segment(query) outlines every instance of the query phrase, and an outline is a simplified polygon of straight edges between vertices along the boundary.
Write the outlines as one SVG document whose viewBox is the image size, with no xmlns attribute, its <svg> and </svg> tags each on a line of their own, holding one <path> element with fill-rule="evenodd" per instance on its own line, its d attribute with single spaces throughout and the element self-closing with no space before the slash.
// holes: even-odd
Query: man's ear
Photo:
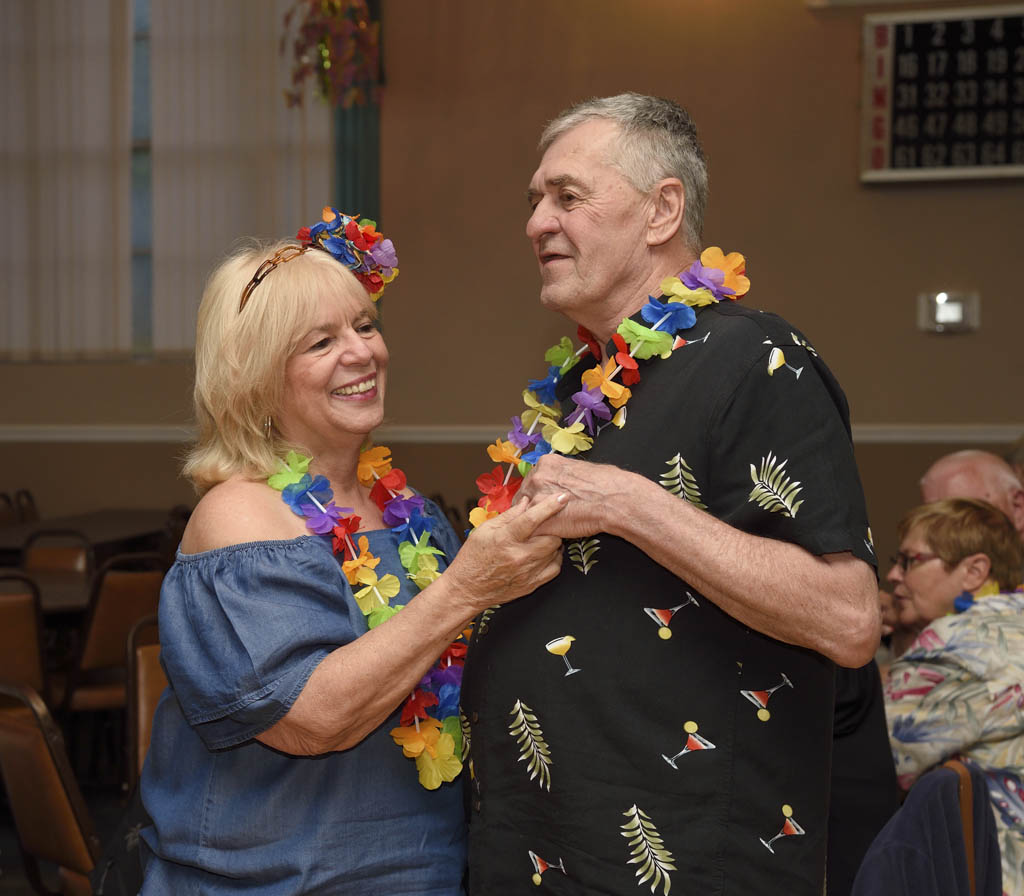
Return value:
<svg viewBox="0 0 1024 896">
<path fill-rule="evenodd" d="M 676 178 L 667 178 L 658 182 L 652 189 L 652 201 L 647 232 L 647 246 L 659 246 L 668 242 L 678 234 L 683 225 L 685 202 L 685 192 L 681 181 Z"/>
<path fill-rule="evenodd" d="M 991 569 L 991 561 L 985 553 L 976 553 L 964 558 L 961 563 L 964 567 L 964 575 L 963 586 L 965 590 L 973 592 L 988 580 Z"/>
</svg>

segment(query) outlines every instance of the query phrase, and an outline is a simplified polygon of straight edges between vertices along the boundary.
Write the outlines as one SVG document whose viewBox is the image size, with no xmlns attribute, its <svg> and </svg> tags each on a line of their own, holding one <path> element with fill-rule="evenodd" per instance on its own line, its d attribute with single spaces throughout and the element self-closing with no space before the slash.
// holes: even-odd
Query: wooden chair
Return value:
<svg viewBox="0 0 1024 896">
<path fill-rule="evenodd" d="M 92 573 L 94 560 L 93 548 L 87 537 L 77 530 L 61 528 L 41 528 L 32 533 L 22 545 L 20 566 L 24 571 L 41 570 L 63 570 L 88 576 Z"/>
<path fill-rule="evenodd" d="M 14 504 L 21 522 L 34 522 L 39 519 L 39 515 L 33 495 L 28 489 L 23 488 L 15 491 L 14 496 Z"/>
<path fill-rule="evenodd" d="M 67 729 L 72 758 L 79 775 L 93 783 L 108 785 L 117 781 L 124 785 L 129 776 L 128 761 L 124 750 L 128 679 L 125 648 L 129 632 L 139 619 L 156 613 L 165 569 L 162 557 L 157 551 L 113 556 L 99 568 L 93 578 L 89 606 L 77 656 L 69 673 L 61 710 L 62 720 Z"/>
<path fill-rule="evenodd" d="M 129 634 L 127 646 L 128 682 L 127 726 L 128 738 L 128 788 L 131 792 L 137 784 L 151 739 L 153 716 L 161 696 L 168 683 L 160 662 L 160 649 L 157 617 L 153 615 L 139 620 Z"/>
<path fill-rule="evenodd" d="M 0 682 L 0 696 L 17 703 L 22 712 L 0 712 L 0 761 L 9 803 L 14 819 L 27 878 L 35 892 L 44 896 L 85 896 L 92 893 L 88 878 L 101 853 L 101 846 L 68 760 L 61 735 L 43 701 L 33 689 Z M 59 890 L 50 890 L 44 883 L 39 862 L 55 864 L 58 870 Z"/>
<path fill-rule="evenodd" d="M 94 575 L 80 652 L 70 675 L 64 701 L 64 709 L 68 712 L 126 708 L 127 676 L 125 645 L 133 627 L 141 618 L 156 614 L 162 582 L 166 568 L 160 552 L 141 552 L 113 556 Z"/>
<path fill-rule="evenodd" d="M 0 492 L 0 526 L 6 526 L 13 525 L 20 522 L 19 516 L 17 510 L 11 497 L 7 492 Z"/>
<path fill-rule="evenodd" d="M 48 702 L 50 697 L 43 656 L 43 626 L 38 588 L 31 578 L 18 572 L 0 572 L 0 682 L 30 687 L 37 692 Z"/>
</svg>

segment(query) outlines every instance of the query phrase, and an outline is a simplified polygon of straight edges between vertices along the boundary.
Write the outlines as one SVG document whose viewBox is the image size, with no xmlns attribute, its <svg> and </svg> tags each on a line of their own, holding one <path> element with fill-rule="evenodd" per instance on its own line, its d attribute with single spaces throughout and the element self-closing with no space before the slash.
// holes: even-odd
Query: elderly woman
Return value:
<svg viewBox="0 0 1024 896">
<path fill-rule="evenodd" d="M 559 538 L 533 535 L 534 529 L 562 508 L 564 497 L 521 503 L 474 531 L 456 558 L 459 542 L 437 507 L 411 491 L 385 449 L 364 447 L 384 413 L 388 355 L 371 300 L 397 272 L 393 247 L 373 227 L 325 208 L 324 221 L 298 235 L 302 241 L 246 249 L 228 258 L 210 277 L 198 316 L 195 399 L 200 436 L 184 467 L 201 495 L 163 589 L 160 607 L 162 659 L 170 685 L 158 707 L 141 785 L 143 801 L 154 823 L 140 833 L 147 847 L 143 894 L 461 893 L 465 848 L 458 699 L 467 625 L 482 609 L 525 595 L 557 573 L 562 555 Z"/>
<path fill-rule="evenodd" d="M 983 501 L 950 498 L 921 506 L 909 512 L 899 524 L 900 550 L 888 575 L 898 599 L 908 602 L 927 624 L 900 659 L 893 663 L 886 689 L 886 711 L 897 774 L 904 790 L 927 769 L 950 758 L 961 758 L 978 766 L 986 773 L 1000 836 L 1004 892 L 1024 895 L 1024 800 L 1024 593 L 1018 590 L 1024 553 L 1016 529 L 1002 512 Z"/>
</svg>

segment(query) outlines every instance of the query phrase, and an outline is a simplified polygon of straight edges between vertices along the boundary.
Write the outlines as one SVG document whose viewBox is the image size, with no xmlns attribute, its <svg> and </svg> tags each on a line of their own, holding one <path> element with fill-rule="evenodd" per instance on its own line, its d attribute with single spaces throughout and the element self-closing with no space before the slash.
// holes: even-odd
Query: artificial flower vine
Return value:
<svg viewBox="0 0 1024 896">
<path fill-rule="evenodd" d="M 381 559 L 370 553 L 368 537 L 358 535 L 361 518 L 350 508 L 336 506 L 328 478 L 308 473 L 311 459 L 290 450 L 279 471 L 267 479 L 268 485 L 282 493 L 282 497 L 295 514 L 305 518 L 308 531 L 319 536 L 331 535 L 333 551 L 342 557 L 342 568 L 361 612 L 367 617 L 368 628 L 373 629 L 399 612 L 404 605 L 391 606 L 389 601 L 400 593 L 401 581 L 393 574 L 378 576 L 376 571 Z M 420 681 L 402 708 L 401 725 L 389 733 L 403 750 L 405 756 L 415 759 L 421 785 L 434 790 L 444 781 L 453 781 L 462 769 L 462 731 L 459 718 L 459 699 L 467 639 L 465 631 L 449 646 L 439 660 Z M 444 552 L 429 543 L 434 520 L 423 513 L 425 499 L 417 494 L 405 498 L 406 476 L 400 469 L 392 468 L 390 449 L 379 445 L 361 452 L 356 475 L 360 484 L 370 489 L 370 497 L 382 512 L 385 525 L 401 536 L 398 555 L 408 577 L 422 590 L 440 575 L 437 558 Z"/>
<path fill-rule="evenodd" d="M 576 350 L 568 336 L 549 349 L 544 356 L 549 365 L 547 376 L 530 382 L 522 394 L 526 409 L 512 419 L 513 426 L 506 438 L 487 447 L 489 457 L 498 465 L 475 480 L 482 496 L 470 514 L 470 523 L 475 527 L 509 508 L 526 475 L 541 456 L 553 452 L 570 456 L 586 452 L 606 425 L 625 426 L 626 406 L 633 394 L 629 387 L 641 382 L 637 361 L 657 356 L 665 359 L 687 342 L 676 334 L 695 325 L 697 308 L 725 300 L 737 300 L 749 291 L 750 281 L 745 275 L 745 258 L 738 253 L 724 254 L 719 247 L 709 247 L 679 276 L 665 278 L 660 284 L 663 300 L 650 297 L 640 314 L 649 327 L 629 318 L 623 319 L 612 338 L 616 351 L 603 365 L 599 362 L 581 376 L 582 389 L 571 396 L 575 407 L 563 421 L 556 395 L 557 384 L 587 351 L 598 360 L 603 352 L 591 332 L 580 326 L 577 334 L 585 344 Z"/>
</svg>

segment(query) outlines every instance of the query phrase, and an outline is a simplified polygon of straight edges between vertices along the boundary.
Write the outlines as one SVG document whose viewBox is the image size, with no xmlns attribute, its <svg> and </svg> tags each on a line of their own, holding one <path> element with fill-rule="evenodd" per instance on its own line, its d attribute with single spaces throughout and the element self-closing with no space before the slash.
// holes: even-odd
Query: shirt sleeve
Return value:
<svg viewBox="0 0 1024 896">
<path fill-rule="evenodd" d="M 709 429 L 713 504 L 708 510 L 732 526 L 753 534 L 798 544 L 816 555 L 847 551 L 876 567 L 863 492 L 854 457 L 846 399 L 834 377 L 813 348 L 774 315 L 764 315 L 760 325 L 745 320 L 742 332 L 730 334 L 735 342 L 729 351 L 728 372 L 718 384 L 722 392 Z"/>
<path fill-rule="evenodd" d="M 221 749 L 242 743 L 265 731 L 286 714 L 320 661 L 335 648 L 350 642 L 365 631 L 365 621 L 333 556 L 311 539 L 254 543 L 180 559 L 166 576 L 160 603 L 161 657 L 167 676 L 186 718 L 210 749 Z"/>
<path fill-rule="evenodd" d="M 960 649 L 961 638 L 956 626 L 949 627 L 940 620 L 938 624 L 926 628 L 903 657 L 893 663 L 885 690 L 886 715 L 897 776 L 901 787 L 906 790 L 925 771 L 982 739 L 991 703 L 987 686 L 969 656 Z"/>
</svg>

